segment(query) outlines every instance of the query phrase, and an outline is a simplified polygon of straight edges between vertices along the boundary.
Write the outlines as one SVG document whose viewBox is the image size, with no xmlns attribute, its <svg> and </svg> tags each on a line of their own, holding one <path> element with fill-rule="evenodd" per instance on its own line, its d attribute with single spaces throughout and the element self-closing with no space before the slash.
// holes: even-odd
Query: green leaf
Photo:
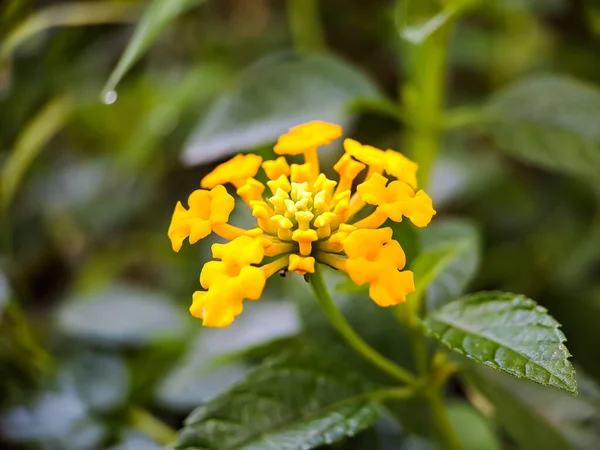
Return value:
<svg viewBox="0 0 600 450">
<path fill-rule="evenodd" d="M 55 98 L 45 105 L 41 110 L 27 125 L 22 131 L 12 151 L 2 166 L 1 175 L 1 204 L 2 208 L 8 208 L 21 180 L 29 167 L 44 147 L 63 126 L 72 110 L 71 99 L 65 96 Z"/>
<path fill-rule="evenodd" d="M 114 285 L 101 290 L 74 297 L 65 302 L 57 312 L 58 327 L 65 334 L 79 339 L 107 344 L 136 345 L 146 344 L 161 339 L 180 337 L 185 333 L 187 324 L 181 312 L 168 298 L 156 293 L 139 289 L 128 285 Z"/>
<path fill-rule="evenodd" d="M 496 435 L 489 421 L 468 404 L 462 403 L 452 403 L 447 406 L 449 417 L 461 443 L 464 450 L 500 450 L 500 444 Z"/>
<path fill-rule="evenodd" d="M 242 74 L 236 87 L 213 104 L 188 143 L 183 156 L 184 162 L 189 165 L 205 163 L 228 154 L 273 142 L 291 127 L 311 120 L 320 120 L 347 125 L 350 117 L 346 109 L 350 102 L 358 98 L 378 98 L 380 93 L 366 75 L 347 63 L 333 56 L 317 55 L 298 56 L 287 54 L 277 54 L 255 63 Z"/>
<path fill-rule="evenodd" d="M 242 379 L 247 371 L 243 351 L 281 339 L 288 338 L 299 332 L 300 320 L 294 304 L 282 300 L 274 302 L 262 298 L 260 302 L 253 302 L 244 306 L 244 314 L 240 315 L 230 326 L 224 329 L 205 329 L 201 330 L 184 357 L 176 364 L 172 364 L 166 376 L 159 385 L 156 394 L 156 399 L 158 403 L 172 410 L 188 412 L 197 405 L 211 400 Z"/>
<path fill-rule="evenodd" d="M 50 28 L 61 26 L 79 26 L 97 24 L 126 22 L 133 21 L 137 14 L 137 7 L 123 3 L 117 3 L 110 1 L 102 1 L 93 3 L 87 2 L 57 4 L 49 6 L 28 17 L 7 35 L 0 46 L 0 65 L 10 58 L 16 49 L 33 36 Z"/>
<path fill-rule="evenodd" d="M 463 297 L 446 305 L 430 314 L 425 323 L 430 334 L 446 346 L 482 364 L 547 386 L 554 386 L 576 394 L 577 386 L 573 367 L 568 359 L 570 355 L 564 344 L 566 339 L 555 319 L 549 315 L 546 309 L 522 295 L 502 292 L 482 292 Z"/>
<path fill-rule="evenodd" d="M 599 180 L 600 174 L 600 89 L 569 77 L 545 75 L 527 78 L 512 85 L 495 95 L 487 105 L 486 118 L 486 125 L 500 149 L 522 160 L 556 171 L 578 175 L 590 180 Z"/>
<path fill-rule="evenodd" d="M 409 9 L 411 3 L 417 4 L 423 0 L 416 1 L 407 1 L 401 2 L 396 15 L 398 29 L 402 38 L 413 44 L 421 44 L 431 35 L 444 26 L 454 21 L 477 4 L 480 0 L 456 0 L 448 3 L 444 8 L 434 15 L 424 20 L 415 21 L 413 15 Z"/>
<path fill-rule="evenodd" d="M 419 299 L 426 291 L 428 309 L 433 310 L 438 308 L 461 295 L 469 283 L 475 275 L 479 265 L 479 233 L 477 229 L 472 223 L 461 220 L 446 220 L 444 221 L 435 221 L 428 227 L 422 230 L 420 235 L 422 251 L 411 266 L 415 274 L 416 291 L 414 296 Z"/>
<path fill-rule="evenodd" d="M 471 366 L 467 372 L 467 379 L 479 392 L 472 393 L 471 397 L 481 393 L 494 409 L 496 420 L 516 442 L 518 448 L 525 450 L 547 449 L 552 450 L 589 449 L 596 448 L 600 438 L 600 389 L 578 369 L 577 378 L 580 389 L 579 395 L 575 397 L 562 391 L 552 390 L 530 383 L 515 379 L 504 374 L 481 367 Z"/>
<path fill-rule="evenodd" d="M 126 73 L 149 47 L 163 30 L 167 26 L 180 15 L 192 7 L 204 1 L 205 0 L 152 0 L 145 11 L 138 25 L 132 38 L 127 47 L 109 78 L 103 90 L 106 102 L 111 102 L 111 97 L 115 99 L 114 89 Z"/>
<path fill-rule="evenodd" d="M 372 425 L 379 416 L 378 406 L 361 396 L 366 386 L 364 382 L 350 371 L 346 370 L 338 364 L 322 360 L 307 352 L 299 352 L 274 358 L 262 364 L 242 382 L 207 404 L 198 408 L 187 418 L 175 444 L 174 449 L 256 450 L 261 449 L 284 450 L 311 449 L 325 444 L 329 444 L 356 433 Z"/>
</svg>

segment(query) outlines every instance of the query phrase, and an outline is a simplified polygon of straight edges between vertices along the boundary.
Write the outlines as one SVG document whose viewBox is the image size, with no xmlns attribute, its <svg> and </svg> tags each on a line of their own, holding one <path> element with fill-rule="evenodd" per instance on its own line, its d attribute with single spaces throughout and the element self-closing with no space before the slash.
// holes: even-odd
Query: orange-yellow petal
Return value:
<svg viewBox="0 0 600 450">
<path fill-rule="evenodd" d="M 281 136 L 274 148 L 275 153 L 282 155 L 286 154 L 291 155 L 297 155 L 316 148 L 319 146 L 328 144 L 342 135 L 342 128 L 338 125 L 328 123 L 320 121 L 314 121 L 291 128 L 288 133 Z"/>
<path fill-rule="evenodd" d="M 306 273 L 314 273 L 315 265 L 315 257 L 304 257 L 292 254 L 289 259 L 288 271 L 294 271 L 302 276 Z"/>
<path fill-rule="evenodd" d="M 262 164 L 262 166 L 266 174 L 269 179 L 274 180 L 278 179 L 280 176 L 285 175 L 286 177 L 290 175 L 290 167 L 286 161 L 285 157 L 281 156 L 274 160 L 266 161 Z"/>
<path fill-rule="evenodd" d="M 188 199 L 189 209 L 186 209 L 179 201 L 175 208 L 169 228 L 168 233 L 174 251 L 178 252 L 181 248 L 184 240 L 189 237 L 190 245 L 209 235 L 214 228 L 227 222 L 235 204 L 233 197 L 231 197 L 223 186 L 217 186 L 210 191 L 204 190 L 196 190 L 191 193 Z"/>
<path fill-rule="evenodd" d="M 260 156 L 252 154 L 239 154 L 216 167 L 213 171 L 206 175 L 201 182 L 201 187 L 205 188 L 209 188 L 228 183 L 232 183 L 237 189 L 245 183 L 247 179 L 255 176 L 261 166 L 262 160 Z"/>
</svg>

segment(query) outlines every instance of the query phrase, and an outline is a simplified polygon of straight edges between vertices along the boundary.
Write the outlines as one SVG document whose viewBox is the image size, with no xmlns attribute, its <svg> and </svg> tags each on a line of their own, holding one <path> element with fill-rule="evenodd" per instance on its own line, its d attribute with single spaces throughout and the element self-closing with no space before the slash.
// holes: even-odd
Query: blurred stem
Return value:
<svg viewBox="0 0 600 450">
<path fill-rule="evenodd" d="M 455 431 L 442 398 L 441 389 L 436 388 L 431 390 L 427 395 L 438 429 L 440 437 L 442 440 L 443 447 L 448 450 L 458 450 L 462 449 L 462 446 Z"/>
<path fill-rule="evenodd" d="M 400 88 L 406 114 L 411 119 L 406 136 L 405 147 L 412 152 L 413 158 L 419 167 L 418 178 L 420 188 L 428 189 L 432 170 L 439 152 L 442 133 L 445 128 L 458 128 L 473 121 L 474 114 L 473 110 L 465 110 L 448 118 L 444 116 L 444 107 L 448 51 L 448 43 L 453 21 L 448 21 L 419 43 L 403 42 L 408 64 L 408 74 L 407 83 Z M 460 449 L 461 445 L 447 413 L 441 394 L 441 388 L 436 386 L 430 372 L 429 355 L 426 339 L 419 316 L 419 307 L 408 308 L 408 317 L 403 318 L 409 330 L 413 354 L 420 381 L 425 385 L 423 394 L 429 405 L 438 430 L 441 443 L 445 449 L 454 450 Z M 412 6 L 417 8 L 422 17 L 432 17 L 439 12 L 440 3 L 436 0 L 413 0 Z M 398 0 L 398 11 L 408 11 L 407 0 Z"/>
<path fill-rule="evenodd" d="M 147 411 L 141 408 L 135 407 L 130 408 L 130 420 L 133 427 L 141 431 L 149 436 L 162 446 L 166 446 L 172 444 L 176 441 L 177 433 L 174 429 L 159 420 Z"/>
<path fill-rule="evenodd" d="M 415 378 L 407 371 L 382 355 L 374 349 L 362 339 L 350 325 L 332 300 L 324 281 L 320 265 L 316 263 L 315 270 L 310 279 L 311 286 L 321 308 L 325 315 L 332 325 L 353 349 L 367 360 L 387 374 L 404 383 L 411 384 L 415 384 Z"/>
<path fill-rule="evenodd" d="M 35 375 L 45 374 L 52 368 L 52 357 L 37 343 L 30 325 L 24 313 L 16 301 L 10 300 L 3 312 L 3 325 L 11 337 L 16 351 L 20 356 L 19 363 L 23 365 L 26 371 Z"/>
<path fill-rule="evenodd" d="M 287 0 L 287 8 L 289 23 L 293 37 L 294 45 L 296 50 L 301 53 L 320 52 L 325 49 L 325 42 L 323 32 L 319 15 L 318 0 Z"/>
<path fill-rule="evenodd" d="M 444 107 L 448 39 L 450 32 L 450 23 L 442 26 L 420 43 L 416 44 L 405 42 L 405 47 L 408 58 L 408 81 L 401 89 L 407 116 L 412 118 L 411 126 L 406 135 L 406 148 L 412 152 L 413 158 L 419 166 L 418 177 L 420 188 L 427 189 L 433 165 L 439 152 Z M 424 4 L 431 3 L 434 11 L 438 6 L 431 0 L 422 0 Z M 402 7 L 403 2 L 399 2 L 398 8 Z"/>
</svg>

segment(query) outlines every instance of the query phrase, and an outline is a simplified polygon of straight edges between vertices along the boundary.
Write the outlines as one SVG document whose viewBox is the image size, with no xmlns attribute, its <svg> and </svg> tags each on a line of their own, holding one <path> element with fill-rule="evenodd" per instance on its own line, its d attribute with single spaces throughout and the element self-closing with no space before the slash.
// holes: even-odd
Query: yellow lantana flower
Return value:
<svg viewBox="0 0 600 450">
<path fill-rule="evenodd" d="M 339 175 L 339 183 L 320 173 L 317 149 L 342 136 L 341 127 L 323 122 L 311 122 L 293 128 L 279 139 L 273 150 L 280 155 L 304 155 L 304 163 L 289 165 L 284 156 L 265 162 L 257 155 L 238 155 L 217 167 L 202 180 L 201 187 L 213 189 L 195 191 L 190 197 L 188 211 L 178 202 L 169 231 L 173 247 L 177 252 L 187 236 L 192 244 L 212 231 L 232 242 L 212 245 L 212 254 L 218 260 L 205 263 L 199 282 L 205 290 L 194 293 L 191 314 L 202 319 L 205 326 L 221 327 L 229 325 L 242 311 L 244 299 L 256 300 L 261 296 L 267 278 L 283 269 L 303 275 L 314 273 L 316 264 L 324 264 L 347 273 L 357 285 L 369 284 L 369 295 L 380 306 L 391 306 L 405 301 L 406 295 L 414 290 L 413 273 L 404 269 L 405 256 L 400 244 L 393 240 L 391 228 L 379 228 L 388 218 L 399 223 L 406 216 L 418 227 L 426 226 L 435 213 L 431 200 L 423 191 L 416 191 L 416 164 L 394 150 L 383 151 L 347 138 L 344 143 L 345 153 L 333 167 Z M 238 194 L 250 208 L 256 220 L 256 228 L 247 231 L 227 223 L 234 201 L 222 185 L 227 183 L 233 184 Z M 266 186 L 254 178 L 261 166 L 268 180 Z M 360 220 L 353 219 L 364 207 L 376 209 Z M 353 185 L 367 166 L 363 180 L 353 192 Z M 389 185 L 384 173 L 395 178 Z"/>
</svg>

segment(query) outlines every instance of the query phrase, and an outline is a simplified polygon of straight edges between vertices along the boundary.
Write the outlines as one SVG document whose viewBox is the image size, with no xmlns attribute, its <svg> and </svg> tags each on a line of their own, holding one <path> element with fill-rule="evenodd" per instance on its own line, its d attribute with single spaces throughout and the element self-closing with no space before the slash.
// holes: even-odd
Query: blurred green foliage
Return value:
<svg viewBox="0 0 600 450">
<path fill-rule="evenodd" d="M 154 450 L 171 443 L 190 411 L 224 393 L 240 403 L 247 380 L 263 379 L 252 413 L 261 431 L 279 429 L 289 408 L 289 428 L 271 435 L 248 431 L 246 447 L 234 440 L 229 429 L 211 428 L 205 417 L 240 419 L 222 399 L 193 413 L 184 437 L 202 448 L 309 448 L 319 445 L 340 449 L 437 449 L 427 407 L 419 400 L 393 400 L 378 421 L 371 400 L 360 396 L 366 385 L 387 380 L 355 355 L 331 329 L 300 277 L 273 280 L 260 302 L 246 302 L 244 314 L 225 330 L 208 330 L 186 313 L 203 263 L 209 258 L 210 239 L 173 255 L 166 233 L 174 204 L 188 195 L 215 163 L 238 151 L 270 152 L 269 145 L 290 126 L 317 118 L 343 124 L 347 135 L 418 158 L 409 136 L 425 119 L 406 80 L 421 79 L 403 39 L 422 46 L 453 20 L 445 79 L 445 109 L 436 134 L 443 132 L 441 152 L 433 164 L 430 188 L 438 214 L 431 227 L 419 234 L 404 224 L 393 231 L 405 241 L 411 267 L 429 277 L 420 289 L 426 311 L 438 308 L 469 290 L 495 289 L 523 293 L 548 309 L 561 325 L 578 368 L 579 397 L 475 367 L 456 356 L 466 369 L 448 385 L 450 418 L 465 449 L 595 449 L 600 445 L 600 358 L 600 204 L 600 10 L 593 1 L 542 0 L 440 1 L 433 10 L 416 11 L 407 1 L 320 0 L 314 12 L 299 0 L 91 1 L 73 2 L 6 0 L 0 3 L 0 380 L 0 448 Z M 328 276 L 342 310 L 364 339 L 390 359 L 412 368 L 409 339 L 388 312 L 378 308 L 334 273 Z M 333 430 L 307 447 L 284 447 L 295 430 L 319 425 Z M 322 382 L 329 399 L 291 411 Z M 345 422 L 329 409 L 337 400 L 351 396 Z M 287 375 L 276 371 L 283 351 L 295 354 Z M 269 402 L 291 383 L 298 388 L 276 406 Z M 236 223 L 250 223 L 252 217 L 241 209 L 234 212 Z M 310 365 L 306 376 L 306 361 L 328 361 L 325 368 Z M 196 433 L 208 427 L 204 442 Z"/>
</svg>

